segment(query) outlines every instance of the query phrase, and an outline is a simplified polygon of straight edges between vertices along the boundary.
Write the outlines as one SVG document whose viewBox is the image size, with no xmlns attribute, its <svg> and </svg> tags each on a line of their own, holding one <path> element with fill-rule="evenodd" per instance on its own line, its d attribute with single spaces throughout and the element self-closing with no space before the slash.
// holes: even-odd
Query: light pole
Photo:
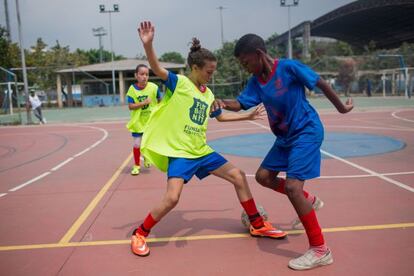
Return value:
<svg viewBox="0 0 414 276">
<path fill-rule="evenodd" d="M 222 48 L 224 44 L 224 38 L 223 23 L 223 19 L 222 10 L 226 8 L 222 7 L 224 6 L 220 6 L 216 9 L 219 9 L 220 13 L 220 18 L 221 34 L 221 38 Z"/>
<path fill-rule="evenodd" d="M 109 15 L 109 21 L 110 37 L 111 57 L 112 77 L 113 92 L 114 100 L 115 101 L 116 88 L 115 81 L 115 80 L 114 58 L 113 45 L 112 32 L 111 13 L 118 12 L 119 12 L 119 6 L 118 4 L 114 4 L 113 6 L 113 10 L 105 10 L 105 5 L 101 4 L 100 6 L 99 4 L 100 13 L 108 13 Z"/>
<path fill-rule="evenodd" d="M 97 36 L 99 41 L 99 58 L 101 64 L 103 61 L 103 55 L 102 36 L 103 36 L 107 35 L 106 31 L 103 27 L 99 27 L 97 28 L 93 28 L 92 30 L 94 34 L 94 36 Z"/>
<path fill-rule="evenodd" d="M 298 6 L 299 2 L 299 0 L 293 0 L 293 3 L 289 4 L 286 4 L 286 0 L 281 0 L 280 3 L 281 6 L 284 7 L 288 7 L 288 58 L 291 59 L 292 59 L 292 47 L 291 38 L 291 34 L 290 19 L 291 21 L 290 14 L 290 7 L 294 6 Z"/>
<path fill-rule="evenodd" d="M 17 0 L 15 2 L 16 6 L 16 10 L 18 27 L 18 32 L 19 40 L 21 55 L 22 68 L 24 85 L 24 89 L 26 102 L 27 122 L 28 124 L 32 124 L 31 113 L 30 114 L 29 103 L 29 96 L 28 87 L 27 72 L 26 65 L 24 48 L 23 43 L 22 31 L 20 15 L 19 6 L 19 1 Z"/>
</svg>

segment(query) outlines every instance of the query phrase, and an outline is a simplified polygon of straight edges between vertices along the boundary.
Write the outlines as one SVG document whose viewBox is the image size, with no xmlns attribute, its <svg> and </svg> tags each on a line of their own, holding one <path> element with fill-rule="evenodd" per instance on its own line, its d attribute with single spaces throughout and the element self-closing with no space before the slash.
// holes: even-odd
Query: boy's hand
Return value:
<svg viewBox="0 0 414 276">
<path fill-rule="evenodd" d="M 139 36 L 141 40 L 144 45 L 150 43 L 152 43 L 154 37 L 155 29 L 153 25 L 152 25 L 150 21 L 145 21 L 140 23 L 140 27 L 138 29 Z"/>
<path fill-rule="evenodd" d="M 354 105 L 353 107 L 353 102 L 352 98 L 348 98 L 344 106 L 344 110 L 340 113 L 346 113 L 350 112 L 353 109 Z"/>
<path fill-rule="evenodd" d="M 224 109 L 226 105 L 225 105 L 223 101 L 219 99 L 215 99 L 213 103 L 212 102 L 212 106 L 211 111 L 213 112 L 219 109 Z"/>
<path fill-rule="evenodd" d="M 249 120 L 263 120 L 265 118 L 266 114 L 266 109 L 265 109 L 263 104 L 259 104 L 249 115 Z"/>
</svg>

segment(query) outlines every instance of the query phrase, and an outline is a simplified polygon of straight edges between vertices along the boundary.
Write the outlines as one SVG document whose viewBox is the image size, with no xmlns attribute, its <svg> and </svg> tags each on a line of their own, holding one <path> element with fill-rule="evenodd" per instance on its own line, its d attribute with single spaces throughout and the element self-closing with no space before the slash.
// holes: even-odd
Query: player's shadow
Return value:
<svg viewBox="0 0 414 276">
<path fill-rule="evenodd" d="M 184 237 L 195 236 L 204 230 L 213 230 L 233 234 L 240 234 L 244 233 L 248 234 L 248 230 L 241 224 L 240 218 L 194 218 L 188 219 L 184 217 L 190 213 L 219 212 L 230 210 L 228 209 L 213 210 L 209 209 L 210 210 L 172 210 L 167 216 L 163 218 L 159 225 L 161 229 L 157 229 L 158 224 L 151 232 L 151 237 L 155 238 L 174 237 Z M 298 256 L 299 252 L 296 252 L 280 248 L 280 246 L 289 243 L 289 238 L 281 239 L 257 238 L 257 244 L 261 250 L 276 255 L 281 255 L 292 258 Z M 136 227 L 140 225 L 142 221 L 136 222 L 119 227 L 116 229 L 129 229 L 125 236 L 129 238 Z M 165 241 L 160 241 L 155 243 L 151 243 L 150 247 L 162 247 L 172 242 L 172 241 L 169 240 Z M 186 239 L 174 241 L 176 247 L 185 247 L 188 242 Z M 274 225 L 279 228 L 281 225 Z M 186 232 L 182 230 L 186 228 Z"/>
</svg>

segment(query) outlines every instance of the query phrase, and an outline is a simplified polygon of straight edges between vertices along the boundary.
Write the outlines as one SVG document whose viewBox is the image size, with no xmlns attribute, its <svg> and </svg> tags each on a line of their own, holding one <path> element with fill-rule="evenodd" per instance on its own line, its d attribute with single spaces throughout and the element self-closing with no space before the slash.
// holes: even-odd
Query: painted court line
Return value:
<svg viewBox="0 0 414 276">
<path fill-rule="evenodd" d="M 86 220 L 111 186 L 119 176 L 124 168 L 126 167 L 132 158 L 132 154 L 131 152 L 122 164 L 116 171 L 99 192 L 95 197 L 89 204 L 79 217 L 62 238 L 59 242 L 59 244 L 65 244 L 69 242 L 76 233 L 81 226 Z"/>
<path fill-rule="evenodd" d="M 75 159 L 72 157 L 71 157 L 66 160 L 62 162 L 50 170 L 52 171 L 52 172 L 57 170 L 62 167 L 66 164 Z"/>
<path fill-rule="evenodd" d="M 330 157 L 347 164 L 353 167 L 368 173 L 369 174 L 377 177 L 388 182 L 406 190 L 412 192 L 414 192 L 414 188 L 411 187 L 398 181 L 392 179 L 376 172 L 361 166 L 349 161 L 342 158 L 329 153 L 323 150 L 321 150 L 322 153 Z"/>
<path fill-rule="evenodd" d="M 397 119 L 409 122 L 414 122 L 414 120 L 407 119 L 399 116 L 397 115 L 396 114 L 403 111 L 407 111 L 405 110 L 398 110 L 400 111 L 395 111 L 390 115 L 393 117 Z"/>
<path fill-rule="evenodd" d="M 2 193 L 1 192 L 0 197 L 7 195 L 7 193 Z"/>
<path fill-rule="evenodd" d="M 406 190 L 412 192 L 414 192 L 414 188 L 411 187 L 398 181 L 392 179 L 374 171 L 359 165 L 337 156 L 327 152 L 321 149 L 320 152 L 336 160 L 340 161 L 360 170 L 361 170 L 373 176 L 375 176 L 379 178 Z M 249 122 L 256 125 L 260 126 L 265 129 L 270 130 L 270 128 L 253 121 L 247 121 Z"/>
<path fill-rule="evenodd" d="M 13 246 L 0 246 L 0 251 L 10 251 L 21 250 L 40 249 L 55 248 L 78 247 L 92 246 L 109 245 L 116 245 L 129 244 L 131 240 L 108 240 L 104 241 L 76 242 L 64 242 L 45 244 L 19 245 Z M 167 242 L 180 241 L 210 240 L 241 238 L 251 238 L 250 234 L 246 233 L 237 233 L 233 234 L 205 235 L 171 237 L 151 238 L 145 239 L 149 243 Z M 396 224 L 369 225 L 357 226 L 351 226 L 327 228 L 321 229 L 325 233 L 347 232 L 360 231 L 380 230 L 393 229 L 405 229 L 414 227 L 414 223 L 400 223 Z M 291 235 L 294 234 L 302 234 L 306 232 L 303 230 L 288 230 L 287 233 Z"/>
<path fill-rule="evenodd" d="M 353 178 L 361 178 L 372 177 L 376 177 L 376 175 L 368 174 L 362 174 L 360 175 L 347 175 L 329 176 L 321 176 L 317 178 L 320 179 L 334 179 Z M 404 172 L 386 173 L 380 173 L 380 175 L 387 176 L 403 175 L 407 175 L 414 174 L 414 171 L 407 171 L 409 172 Z M 255 177 L 255 174 L 246 174 L 247 177 Z M 285 174 L 281 174 L 282 176 Z"/>
<path fill-rule="evenodd" d="M 51 173 L 52 172 L 46 172 L 42 174 L 22 184 L 11 189 L 9 189 L 10 192 L 14 192 L 26 186 L 31 184 L 32 183 L 45 177 Z"/>
<path fill-rule="evenodd" d="M 78 157 L 91 149 L 95 147 L 105 140 L 108 136 L 108 132 L 104 129 L 92 126 L 79 126 L 82 127 L 86 127 L 98 130 L 103 132 L 104 134 L 102 138 L 84 150 L 62 162 L 57 165 L 48 171 L 36 177 L 29 180 L 24 183 L 17 186 L 8 190 L 11 192 L 14 192 L 35 182 L 39 180 L 56 171 L 71 161 L 75 158 Z M 7 194 L 8 193 L 4 194 L 3 195 L 3 196 Z"/>
</svg>

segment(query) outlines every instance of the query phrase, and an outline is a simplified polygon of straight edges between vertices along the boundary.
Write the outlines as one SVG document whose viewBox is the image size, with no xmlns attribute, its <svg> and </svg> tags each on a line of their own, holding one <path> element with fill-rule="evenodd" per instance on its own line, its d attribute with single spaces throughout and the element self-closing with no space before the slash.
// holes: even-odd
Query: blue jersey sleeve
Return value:
<svg viewBox="0 0 414 276">
<path fill-rule="evenodd" d="M 254 77 L 251 77 L 248 82 L 246 86 L 239 96 L 237 98 L 242 108 L 242 109 L 246 110 L 254 106 L 255 106 L 259 105 L 262 101 L 260 97 L 259 96 L 258 92 L 260 88 L 257 83 L 257 82 Z"/>
<path fill-rule="evenodd" d="M 157 93 L 157 99 L 160 100 L 161 100 L 162 96 L 162 93 L 159 87 L 158 86 Z"/>
<path fill-rule="evenodd" d="M 178 76 L 174 73 L 170 71 L 168 71 L 168 78 L 164 83 L 169 90 L 173 93 L 174 92 L 177 85 L 178 80 Z"/>
<path fill-rule="evenodd" d="M 129 104 L 131 104 L 135 103 L 134 99 L 130 96 L 127 96 L 127 100 Z"/>
<path fill-rule="evenodd" d="M 211 112 L 210 117 L 210 118 L 214 118 L 222 114 L 222 110 L 220 107 L 219 109 L 215 110 L 217 111 Z"/>
<path fill-rule="evenodd" d="M 320 76 L 309 67 L 306 65 L 298 61 L 294 60 L 288 60 L 287 63 L 288 70 L 289 70 L 295 80 L 301 83 L 307 87 L 308 89 L 313 90 L 317 83 L 320 78 Z"/>
</svg>

